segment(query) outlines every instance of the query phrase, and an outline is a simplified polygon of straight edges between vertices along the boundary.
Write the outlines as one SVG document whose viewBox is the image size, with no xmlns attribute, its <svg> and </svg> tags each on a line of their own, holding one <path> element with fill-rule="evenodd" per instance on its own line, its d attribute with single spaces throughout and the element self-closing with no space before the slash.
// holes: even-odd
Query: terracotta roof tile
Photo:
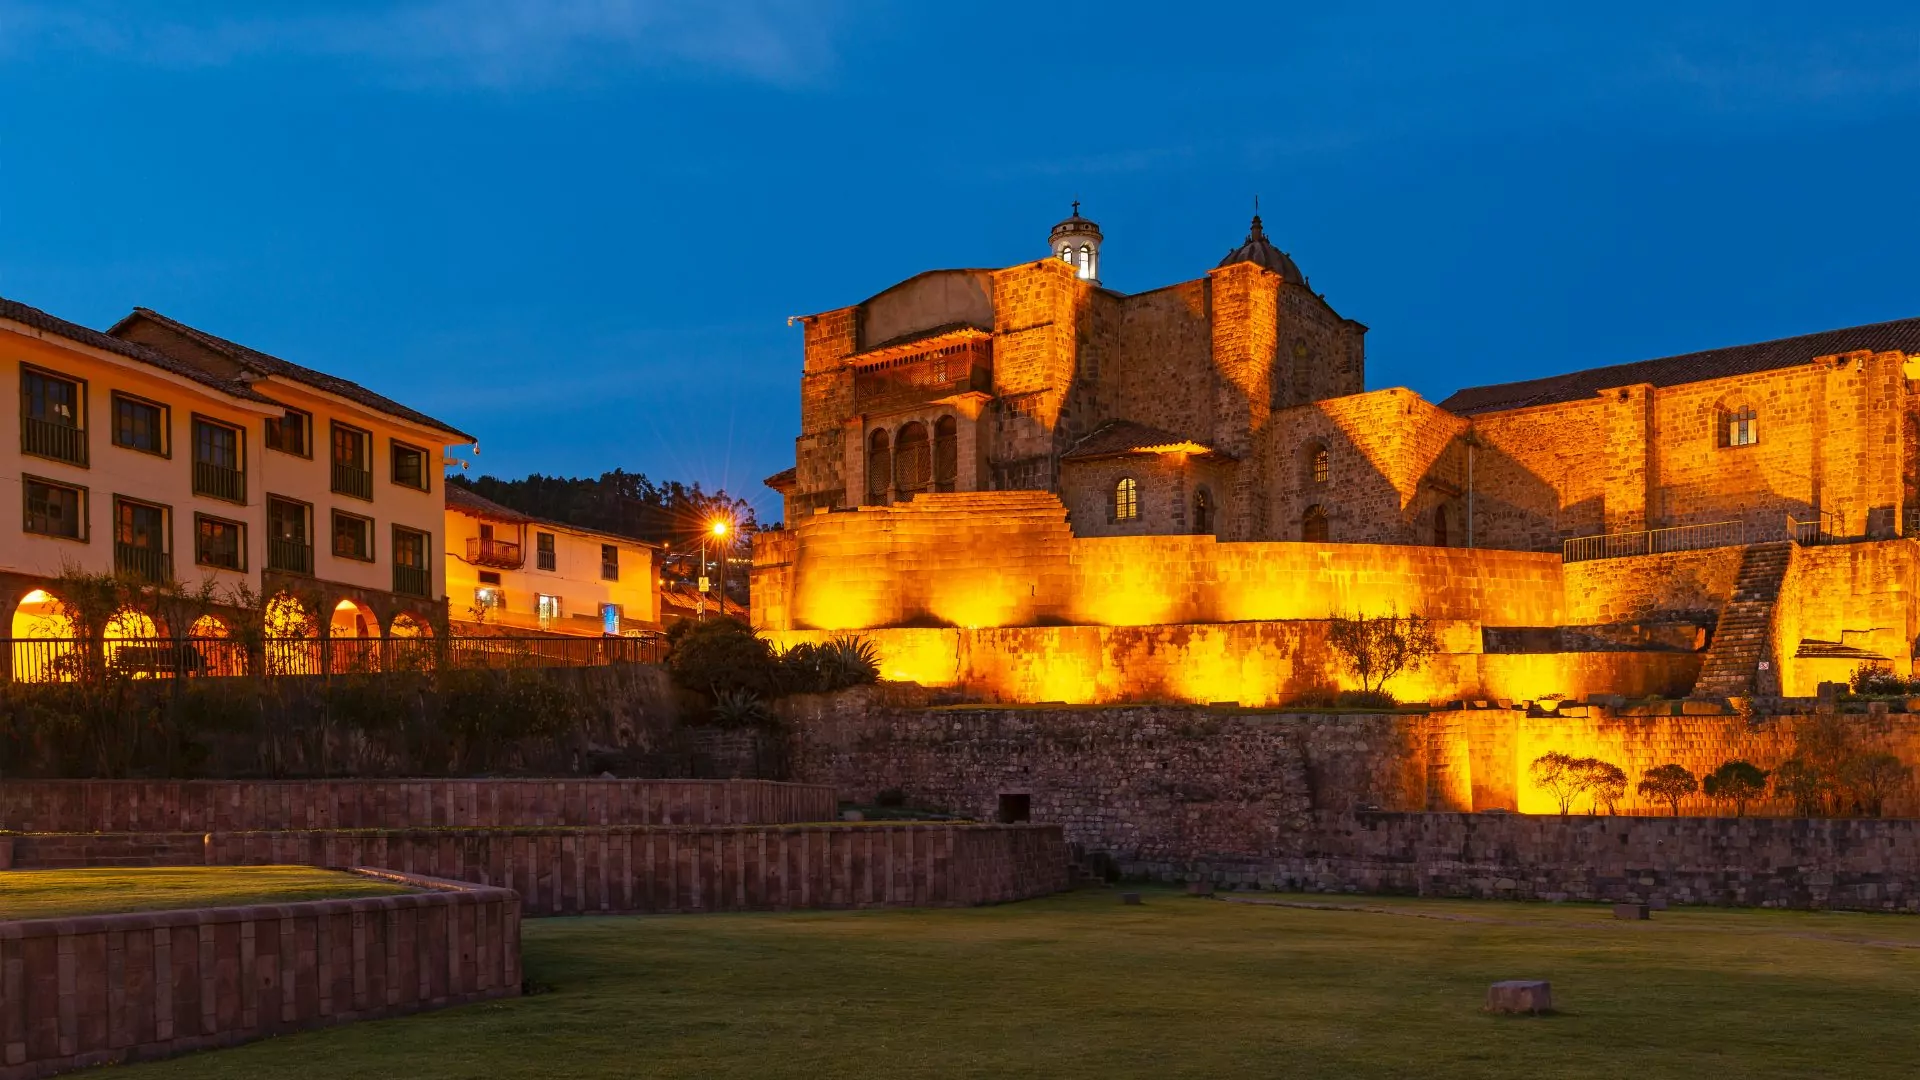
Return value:
<svg viewBox="0 0 1920 1080">
<path fill-rule="evenodd" d="M 1181 449 L 1191 452 L 1227 456 L 1194 440 L 1159 429 L 1125 420 L 1114 420 L 1107 422 L 1079 441 L 1062 456 L 1062 460 L 1097 458 L 1139 452 L 1151 452 Z"/>
<path fill-rule="evenodd" d="M 0 298 L 0 317 L 104 351 L 111 352 L 192 380 L 235 398 L 270 404 L 279 404 L 239 380 L 227 379 L 138 343 L 123 340 L 62 319 L 20 302 Z"/>
</svg>

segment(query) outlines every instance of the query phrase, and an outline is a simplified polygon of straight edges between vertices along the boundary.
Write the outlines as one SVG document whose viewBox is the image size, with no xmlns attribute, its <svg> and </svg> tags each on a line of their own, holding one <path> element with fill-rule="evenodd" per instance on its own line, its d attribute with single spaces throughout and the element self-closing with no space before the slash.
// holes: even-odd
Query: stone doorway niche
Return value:
<svg viewBox="0 0 1920 1080">
<path fill-rule="evenodd" d="M 1027 822 L 1031 820 L 1031 796 L 1026 793 L 1000 793 L 998 797 L 998 803 L 996 819 L 1000 823 L 1006 824 Z"/>
</svg>

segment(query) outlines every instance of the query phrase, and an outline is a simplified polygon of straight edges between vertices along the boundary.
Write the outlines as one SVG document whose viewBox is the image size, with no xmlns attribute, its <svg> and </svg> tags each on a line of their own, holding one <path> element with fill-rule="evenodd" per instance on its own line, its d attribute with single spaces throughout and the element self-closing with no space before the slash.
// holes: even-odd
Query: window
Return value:
<svg viewBox="0 0 1920 1080">
<path fill-rule="evenodd" d="M 1324 483 L 1328 481 L 1330 474 L 1330 461 L 1329 452 L 1323 447 L 1315 447 L 1311 449 L 1310 460 L 1310 472 L 1311 480 L 1315 483 Z"/>
<path fill-rule="evenodd" d="M 475 593 L 475 608 L 482 612 L 497 610 L 504 611 L 507 606 L 504 590 L 497 586 L 484 585 L 476 588 Z"/>
<path fill-rule="evenodd" d="M 301 410 L 287 408 L 283 416 L 265 420 L 265 443 L 269 449 L 304 457 L 311 457 L 311 415 Z"/>
<path fill-rule="evenodd" d="M 335 510 L 332 514 L 333 553 L 336 557 L 370 562 L 374 560 L 372 544 L 372 520 Z"/>
<path fill-rule="evenodd" d="M 477 577 L 482 584 L 501 585 L 501 574 L 496 571 L 478 571 Z"/>
<path fill-rule="evenodd" d="M 621 605 L 608 603 L 603 603 L 598 606 L 604 634 L 618 636 L 621 630 L 621 622 L 623 615 Z"/>
<path fill-rule="evenodd" d="M 1758 439 L 1757 424 L 1757 412 L 1750 406 L 1743 406 L 1738 409 L 1725 413 L 1722 447 L 1739 447 L 1757 444 Z"/>
<path fill-rule="evenodd" d="M 1114 489 L 1113 520 L 1117 522 L 1127 522 L 1137 520 L 1139 516 L 1138 491 L 1137 481 L 1130 477 L 1119 480 Z"/>
<path fill-rule="evenodd" d="M 22 412 L 21 449 L 23 453 L 83 466 L 89 462 L 85 429 L 85 383 L 22 365 L 21 372 L 21 406 Z"/>
<path fill-rule="evenodd" d="M 332 491 L 370 501 L 372 497 L 371 436 L 365 431 L 334 422 L 330 426 L 331 435 Z"/>
<path fill-rule="evenodd" d="M 170 448 L 167 441 L 168 425 L 168 410 L 167 406 L 116 392 L 112 394 L 113 418 L 113 441 L 115 445 L 161 456 L 169 456 Z"/>
<path fill-rule="evenodd" d="M 603 544 L 601 548 L 601 577 L 606 580 L 617 581 L 620 573 L 619 566 L 619 550 L 617 545 Z"/>
<path fill-rule="evenodd" d="M 163 582 L 171 579 L 171 564 L 167 507 L 116 496 L 114 502 L 115 540 L 115 572 L 152 582 Z"/>
<path fill-rule="evenodd" d="M 1193 530 L 1196 535 L 1207 535 L 1213 532 L 1213 510 L 1210 493 L 1207 488 L 1201 487 L 1196 490 L 1194 499 Z"/>
<path fill-rule="evenodd" d="M 392 534 L 393 591 L 399 594 L 422 597 L 432 597 L 432 572 L 428 561 L 430 536 L 426 532 L 395 525 Z"/>
<path fill-rule="evenodd" d="M 1329 541 L 1329 522 L 1326 512 L 1318 505 L 1308 506 L 1302 517 L 1302 541 L 1324 543 Z"/>
<path fill-rule="evenodd" d="M 195 514 L 195 560 L 197 564 L 237 571 L 244 570 L 244 524 L 236 522 Z"/>
<path fill-rule="evenodd" d="M 425 450 L 393 440 L 390 445 L 391 477 L 393 484 L 423 491 L 428 491 L 427 454 Z"/>
<path fill-rule="evenodd" d="M 536 532 L 537 568 L 544 571 L 556 571 L 557 561 L 555 543 L 555 534 L 546 532 Z"/>
<path fill-rule="evenodd" d="M 889 435 L 885 430 L 876 430 L 869 436 L 867 467 L 867 505 L 884 505 L 888 504 L 892 472 Z"/>
<path fill-rule="evenodd" d="M 546 629 L 559 620 L 563 618 L 561 600 L 560 596 L 545 594 L 537 594 L 536 610 L 541 628 Z"/>
<path fill-rule="evenodd" d="M 312 574 L 312 545 L 310 524 L 311 508 L 308 504 L 269 495 L 266 508 L 267 540 L 267 563 L 268 569 L 303 574 Z"/>
<path fill-rule="evenodd" d="M 243 459 L 243 432 L 234 426 L 196 416 L 193 420 L 193 489 L 196 494 L 244 504 L 247 495 Z"/>
<path fill-rule="evenodd" d="M 85 541 L 87 537 L 85 506 L 85 489 L 56 483 L 25 475 L 22 480 L 25 499 L 25 518 L 23 528 L 28 533 Z"/>
<path fill-rule="evenodd" d="M 934 426 L 933 478 L 935 490 L 941 492 L 951 492 L 955 490 L 958 470 L 957 453 L 957 422 L 952 416 L 945 416 L 938 419 Z"/>
</svg>

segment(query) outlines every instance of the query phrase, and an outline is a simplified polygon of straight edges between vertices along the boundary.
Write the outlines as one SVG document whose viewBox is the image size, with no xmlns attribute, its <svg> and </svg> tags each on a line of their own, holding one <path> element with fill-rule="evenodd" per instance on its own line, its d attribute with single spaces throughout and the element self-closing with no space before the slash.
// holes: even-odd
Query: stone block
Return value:
<svg viewBox="0 0 1920 1080">
<path fill-rule="evenodd" d="M 1120 894 L 1121 903 L 1125 905 L 1138 905 L 1142 904 L 1142 894 L 1135 892 L 1127 892 Z"/>
<path fill-rule="evenodd" d="M 1551 1012 L 1553 1008 L 1550 983 L 1543 980 L 1510 980 L 1490 984 L 1486 999 L 1486 1011 L 1503 1014 L 1539 1014 Z"/>
<path fill-rule="evenodd" d="M 1210 896 L 1214 894 L 1214 887 L 1211 882 L 1201 881 L 1188 882 L 1187 894 L 1195 896 Z"/>
<path fill-rule="evenodd" d="M 1650 905 L 1645 903 L 1617 903 L 1612 906 L 1613 917 L 1617 920 L 1646 920 L 1650 918 Z"/>
</svg>

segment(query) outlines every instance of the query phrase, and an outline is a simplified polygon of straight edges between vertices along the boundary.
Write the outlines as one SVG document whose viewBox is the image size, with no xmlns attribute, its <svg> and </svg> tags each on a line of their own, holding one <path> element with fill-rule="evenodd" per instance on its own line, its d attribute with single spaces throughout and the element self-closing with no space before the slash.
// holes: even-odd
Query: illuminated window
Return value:
<svg viewBox="0 0 1920 1080">
<path fill-rule="evenodd" d="M 475 607 L 481 611 L 498 610 L 506 610 L 506 601 L 503 589 L 493 586 L 482 586 L 475 589 Z"/>
<path fill-rule="evenodd" d="M 1324 483 L 1328 481 L 1330 473 L 1330 460 L 1328 451 L 1321 447 L 1316 447 L 1312 452 L 1310 467 L 1311 479 L 1316 483 Z"/>
<path fill-rule="evenodd" d="M 548 628 L 562 618 L 561 598 L 555 595 L 543 594 L 537 594 L 537 601 L 536 610 L 541 628 Z"/>
<path fill-rule="evenodd" d="M 1307 508 L 1302 517 L 1302 534 L 1301 538 L 1303 542 L 1329 542 L 1329 524 L 1326 512 L 1318 504 Z"/>
<path fill-rule="evenodd" d="M 1113 517 L 1116 522 L 1125 522 L 1137 520 L 1139 516 L 1138 487 L 1136 480 L 1132 478 L 1122 478 L 1116 485 L 1114 492 L 1114 500 Z"/>
<path fill-rule="evenodd" d="M 1725 414 L 1725 420 L 1722 445 L 1728 447 L 1738 447 L 1756 444 L 1758 440 L 1757 425 L 1757 414 L 1751 406 L 1743 406 L 1737 410 Z"/>
</svg>

